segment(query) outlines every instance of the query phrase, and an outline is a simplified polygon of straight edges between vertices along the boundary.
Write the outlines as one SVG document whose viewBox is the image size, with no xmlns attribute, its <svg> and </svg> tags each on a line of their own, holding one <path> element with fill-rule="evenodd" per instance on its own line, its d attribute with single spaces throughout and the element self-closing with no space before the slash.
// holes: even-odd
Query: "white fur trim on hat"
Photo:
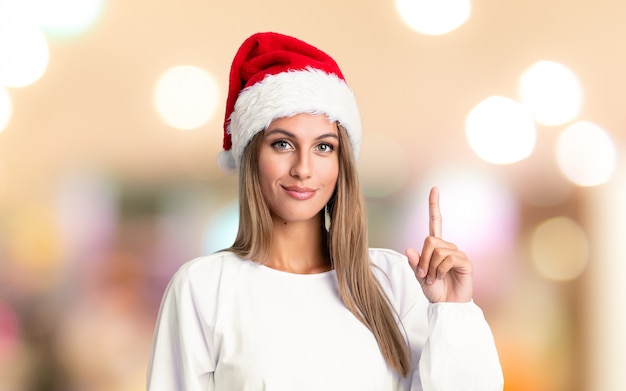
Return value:
<svg viewBox="0 0 626 391">
<path fill-rule="evenodd" d="M 237 99 L 228 127 L 232 140 L 232 154 L 236 167 L 239 167 L 244 148 L 255 134 L 267 128 L 274 119 L 291 116 L 301 113 L 326 114 L 330 121 L 339 123 L 346 129 L 354 151 L 355 158 L 358 158 L 362 136 L 361 118 L 353 92 L 341 78 L 317 69 L 307 68 L 306 70 L 290 71 L 268 76 L 261 81 L 242 90 Z"/>
</svg>

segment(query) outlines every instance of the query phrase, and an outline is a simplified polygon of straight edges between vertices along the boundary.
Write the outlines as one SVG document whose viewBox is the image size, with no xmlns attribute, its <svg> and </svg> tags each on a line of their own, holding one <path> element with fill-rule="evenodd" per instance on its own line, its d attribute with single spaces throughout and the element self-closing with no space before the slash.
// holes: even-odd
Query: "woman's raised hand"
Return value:
<svg viewBox="0 0 626 391">
<path fill-rule="evenodd" d="M 442 221 L 439 204 L 439 188 L 433 187 L 429 196 L 429 236 L 425 239 L 421 254 L 413 248 L 408 248 L 406 252 L 409 262 L 426 296 L 430 302 L 467 302 L 472 299 L 473 291 L 472 273 L 473 267 L 467 256 L 452 243 L 447 242 L 442 239 Z"/>
</svg>

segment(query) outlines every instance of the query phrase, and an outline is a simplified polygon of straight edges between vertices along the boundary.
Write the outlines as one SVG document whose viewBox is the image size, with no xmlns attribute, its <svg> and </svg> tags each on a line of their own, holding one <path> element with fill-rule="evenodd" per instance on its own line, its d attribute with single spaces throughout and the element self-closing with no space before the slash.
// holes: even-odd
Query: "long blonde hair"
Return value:
<svg viewBox="0 0 626 391">
<path fill-rule="evenodd" d="M 343 127 L 339 126 L 339 174 L 335 192 L 328 204 L 332 222 L 330 231 L 326 236 L 327 250 L 337 276 L 340 295 L 347 308 L 374 334 L 382 354 L 388 365 L 403 376 L 407 376 L 410 366 L 410 355 L 409 348 L 398 323 L 397 317 L 379 282 L 374 275 L 369 257 L 367 226 L 365 203 L 360 186 L 352 149 L 347 133 Z M 240 219 L 238 233 L 232 246 L 228 249 L 241 257 L 262 262 L 266 260 L 271 243 L 272 221 L 269 210 L 261 194 L 258 173 L 258 160 L 259 148 L 263 135 L 261 131 L 252 138 L 244 150 L 240 167 L 239 187 L 240 205 Z"/>
</svg>

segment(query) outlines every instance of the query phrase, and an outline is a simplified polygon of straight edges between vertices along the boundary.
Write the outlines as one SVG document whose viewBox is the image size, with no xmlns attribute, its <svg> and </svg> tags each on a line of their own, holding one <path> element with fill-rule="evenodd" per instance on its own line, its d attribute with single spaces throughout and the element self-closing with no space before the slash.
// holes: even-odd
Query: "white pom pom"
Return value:
<svg viewBox="0 0 626 391">
<path fill-rule="evenodd" d="M 217 157 L 217 163 L 220 168 L 225 172 L 234 172 L 236 168 L 235 161 L 231 151 L 221 150 Z"/>
</svg>

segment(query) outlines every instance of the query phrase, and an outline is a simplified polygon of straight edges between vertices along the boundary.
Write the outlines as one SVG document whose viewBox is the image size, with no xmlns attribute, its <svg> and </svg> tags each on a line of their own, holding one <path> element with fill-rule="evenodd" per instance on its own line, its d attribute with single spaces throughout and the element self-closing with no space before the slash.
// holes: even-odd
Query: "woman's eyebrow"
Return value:
<svg viewBox="0 0 626 391">
<path fill-rule="evenodd" d="M 268 130 L 265 132 L 265 136 L 269 136 L 276 133 L 280 133 L 283 134 L 288 137 L 295 138 L 296 138 L 296 135 L 288 131 L 281 128 L 273 128 L 275 129 Z"/>
<path fill-rule="evenodd" d="M 274 134 L 279 133 L 291 138 L 297 138 L 297 136 L 293 133 L 288 131 L 281 128 L 273 128 L 275 129 L 268 130 L 266 131 L 265 136 L 269 136 Z M 318 140 L 326 138 L 333 138 L 338 139 L 338 135 L 333 133 L 326 133 L 316 137 L 316 140 Z"/>
<path fill-rule="evenodd" d="M 338 135 L 333 133 L 325 133 L 327 134 L 323 134 L 317 137 L 316 140 L 318 140 L 326 138 L 332 138 L 339 139 Z"/>
</svg>

